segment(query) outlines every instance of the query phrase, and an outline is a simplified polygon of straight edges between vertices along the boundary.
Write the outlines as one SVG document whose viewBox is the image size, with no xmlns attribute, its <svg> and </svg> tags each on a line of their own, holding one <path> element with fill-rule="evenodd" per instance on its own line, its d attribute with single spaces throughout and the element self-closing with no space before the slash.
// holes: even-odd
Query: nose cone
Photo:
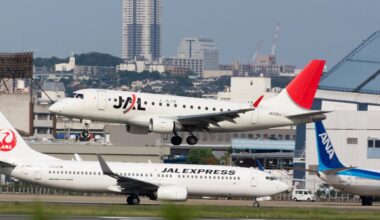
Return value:
<svg viewBox="0 0 380 220">
<path fill-rule="evenodd" d="M 63 105 L 61 101 L 59 101 L 53 104 L 53 105 L 49 107 L 49 111 L 53 113 L 58 114 L 62 113 L 63 109 Z"/>
<path fill-rule="evenodd" d="M 286 191 L 290 191 L 291 189 L 291 187 L 287 184 L 281 181 L 279 181 L 277 185 L 278 193 L 281 193 Z"/>
</svg>

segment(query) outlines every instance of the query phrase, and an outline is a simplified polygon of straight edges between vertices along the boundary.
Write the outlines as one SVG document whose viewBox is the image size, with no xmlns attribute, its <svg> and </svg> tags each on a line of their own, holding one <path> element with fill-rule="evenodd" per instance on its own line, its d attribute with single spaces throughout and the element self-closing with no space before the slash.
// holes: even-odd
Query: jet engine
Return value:
<svg viewBox="0 0 380 220">
<path fill-rule="evenodd" d="M 134 134 L 148 134 L 149 132 L 149 128 L 147 127 L 140 126 L 130 125 L 126 125 L 126 128 L 127 132 Z"/>
<path fill-rule="evenodd" d="M 187 188 L 182 186 L 168 185 L 170 186 L 160 186 L 157 191 L 157 198 L 158 200 L 177 201 L 183 201 L 187 200 L 187 194 L 188 196 Z"/>
<path fill-rule="evenodd" d="M 170 133 L 174 131 L 179 130 L 181 127 L 181 125 L 173 120 L 172 119 L 157 117 L 153 117 L 155 118 L 151 118 L 149 122 L 149 132 L 162 133 Z"/>
</svg>

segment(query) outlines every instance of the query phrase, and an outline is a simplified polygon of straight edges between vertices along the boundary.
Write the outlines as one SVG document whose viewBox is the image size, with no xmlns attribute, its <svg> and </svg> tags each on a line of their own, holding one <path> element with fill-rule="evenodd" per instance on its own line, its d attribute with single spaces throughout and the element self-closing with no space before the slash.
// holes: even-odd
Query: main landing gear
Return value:
<svg viewBox="0 0 380 220">
<path fill-rule="evenodd" d="M 131 195 L 127 197 L 127 204 L 130 205 L 138 205 L 140 204 L 140 200 L 138 196 L 139 195 Z"/>
<path fill-rule="evenodd" d="M 198 138 L 194 135 L 190 133 L 190 137 L 189 135 L 186 139 L 186 143 L 190 145 L 194 145 L 197 144 L 198 140 Z M 182 137 L 181 137 L 175 132 L 173 137 L 171 139 L 171 143 L 174 145 L 180 145 L 182 142 Z"/>
<path fill-rule="evenodd" d="M 253 207 L 256 208 L 258 208 L 260 205 L 258 201 L 256 200 L 258 199 L 254 199 L 253 203 Z"/>
<path fill-rule="evenodd" d="M 373 201 L 373 197 L 371 196 L 362 196 L 360 197 L 361 199 L 362 206 L 372 206 Z"/>
</svg>

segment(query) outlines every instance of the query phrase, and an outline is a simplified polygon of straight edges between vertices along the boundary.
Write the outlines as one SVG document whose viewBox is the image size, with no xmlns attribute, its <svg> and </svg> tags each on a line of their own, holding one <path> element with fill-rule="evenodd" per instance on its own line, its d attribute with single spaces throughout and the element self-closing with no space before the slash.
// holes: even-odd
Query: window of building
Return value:
<svg viewBox="0 0 380 220">
<path fill-rule="evenodd" d="M 347 144 L 358 144 L 358 138 L 347 138 Z"/>
</svg>

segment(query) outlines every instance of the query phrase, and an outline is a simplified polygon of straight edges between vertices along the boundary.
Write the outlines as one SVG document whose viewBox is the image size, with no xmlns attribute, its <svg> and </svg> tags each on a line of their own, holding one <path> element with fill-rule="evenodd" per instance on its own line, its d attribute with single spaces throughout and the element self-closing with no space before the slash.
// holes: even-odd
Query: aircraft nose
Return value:
<svg viewBox="0 0 380 220">
<path fill-rule="evenodd" d="M 63 105 L 61 101 L 59 101 L 53 104 L 53 105 L 49 107 L 49 111 L 57 114 L 62 113 L 63 109 Z"/>
<path fill-rule="evenodd" d="M 291 187 L 287 184 L 283 182 L 279 181 L 277 185 L 277 190 L 278 188 L 279 193 L 287 191 L 291 191 L 290 190 Z"/>
</svg>

